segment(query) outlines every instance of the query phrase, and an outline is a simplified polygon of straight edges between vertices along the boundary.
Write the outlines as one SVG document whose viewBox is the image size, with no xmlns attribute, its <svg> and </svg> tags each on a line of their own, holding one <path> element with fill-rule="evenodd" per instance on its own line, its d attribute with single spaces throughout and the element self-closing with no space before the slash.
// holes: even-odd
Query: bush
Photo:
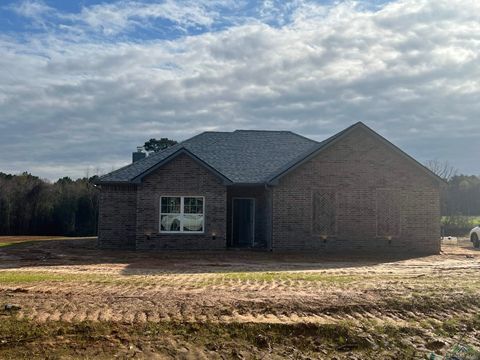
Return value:
<svg viewBox="0 0 480 360">
<path fill-rule="evenodd" d="M 442 236 L 467 236 L 470 230 L 476 226 L 480 223 L 479 217 L 459 215 L 452 215 L 448 216 L 444 216 L 442 219 Z"/>
</svg>

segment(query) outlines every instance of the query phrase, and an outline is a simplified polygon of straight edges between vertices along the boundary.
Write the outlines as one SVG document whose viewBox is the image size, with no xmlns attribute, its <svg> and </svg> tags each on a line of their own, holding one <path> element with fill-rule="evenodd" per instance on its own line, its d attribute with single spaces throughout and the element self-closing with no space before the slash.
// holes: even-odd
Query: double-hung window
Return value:
<svg viewBox="0 0 480 360">
<path fill-rule="evenodd" d="M 160 199 L 160 233 L 204 233 L 204 197 L 194 196 L 162 196 Z"/>
</svg>

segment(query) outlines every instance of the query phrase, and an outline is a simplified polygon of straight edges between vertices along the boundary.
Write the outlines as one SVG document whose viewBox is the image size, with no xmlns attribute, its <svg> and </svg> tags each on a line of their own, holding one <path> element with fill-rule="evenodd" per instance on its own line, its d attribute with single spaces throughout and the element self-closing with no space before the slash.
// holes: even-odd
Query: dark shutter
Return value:
<svg viewBox="0 0 480 360">
<path fill-rule="evenodd" d="M 377 228 L 377 236 L 395 236 L 400 234 L 400 220 L 401 216 L 400 211 L 400 195 L 398 190 L 386 189 L 378 189 L 376 198 Z"/>
<path fill-rule="evenodd" d="M 313 223 L 312 230 L 314 234 L 326 236 L 336 234 L 336 195 L 334 190 L 327 189 L 319 191 L 313 193 L 313 217 L 312 221 Z"/>
</svg>

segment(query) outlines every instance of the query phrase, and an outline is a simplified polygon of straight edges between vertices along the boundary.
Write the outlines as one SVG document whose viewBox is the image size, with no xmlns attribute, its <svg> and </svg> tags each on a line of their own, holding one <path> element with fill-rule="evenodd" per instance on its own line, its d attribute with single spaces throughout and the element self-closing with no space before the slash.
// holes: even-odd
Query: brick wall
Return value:
<svg viewBox="0 0 480 360">
<path fill-rule="evenodd" d="M 120 248 L 133 249 L 135 246 L 136 224 L 136 203 L 137 199 L 136 188 L 134 185 L 119 185 L 111 186 L 102 184 L 101 189 L 99 205 L 98 245 L 102 248 Z"/>
<path fill-rule="evenodd" d="M 136 249 L 222 249 L 226 247 L 226 201 L 227 196 L 226 186 L 222 184 L 220 179 L 188 156 L 182 154 L 143 179 L 142 183 L 137 186 L 137 224 Z M 160 196 L 190 196 L 205 196 L 205 228 L 203 234 L 167 234 L 159 232 L 159 224 Z M 215 239 L 211 234 L 215 232 Z"/>
<path fill-rule="evenodd" d="M 299 167 L 281 179 L 279 185 L 273 188 L 273 248 L 278 250 L 293 249 L 317 249 L 321 251 L 376 252 L 381 251 L 405 253 L 438 253 L 440 249 L 440 219 L 439 186 L 437 182 L 423 173 L 420 169 L 362 128 L 358 128 L 337 143 Z M 335 193 L 336 210 L 335 235 L 323 236 L 312 231 L 313 203 L 314 193 L 327 189 Z M 386 225 L 387 229 L 391 228 L 392 235 L 387 235 L 383 227 L 379 235 L 377 229 L 377 220 L 385 222 L 385 216 L 377 216 L 377 205 L 395 198 L 395 207 L 382 205 L 379 211 L 398 212 L 398 224 L 393 222 Z M 391 194 L 386 197 L 382 191 Z M 383 197 L 378 202 L 378 196 Z"/>
</svg>

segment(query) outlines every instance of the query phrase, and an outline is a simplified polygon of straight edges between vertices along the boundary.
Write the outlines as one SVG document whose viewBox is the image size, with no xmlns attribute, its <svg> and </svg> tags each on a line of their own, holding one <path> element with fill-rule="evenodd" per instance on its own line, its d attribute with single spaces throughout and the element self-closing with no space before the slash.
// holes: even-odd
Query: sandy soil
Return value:
<svg viewBox="0 0 480 360">
<path fill-rule="evenodd" d="M 390 313 L 386 307 L 379 314 L 375 309 L 390 299 L 409 299 L 427 292 L 444 302 L 455 301 L 457 296 L 464 296 L 463 289 L 476 286 L 480 265 L 480 253 L 465 243 L 461 246 L 445 246 L 441 255 L 401 260 L 384 259 L 380 261 L 371 258 L 329 259 L 320 256 L 242 252 L 192 253 L 180 252 L 157 254 L 95 250 L 93 240 L 56 240 L 1 249 L 0 277 L 9 275 L 9 282 L 0 282 L 0 299 L 17 303 L 23 306 L 20 315 L 39 320 L 110 320 L 123 321 L 170 320 L 203 321 L 314 322 L 331 321 L 345 317 L 345 311 L 352 311 L 356 320 L 365 317 L 408 321 L 409 317 L 419 315 L 406 312 L 402 314 Z M 39 281 L 10 279 L 13 272 L 47 274 Z M 470 311 L 456 307 L 455 311 Z"/>
<path fill-rule="evenodd" d="M 329 324 L 347 321 L 359 324 L 367 322 L 384 323 L 409 326 L 424 321 L 441 323 L 453 317 L 469 318 L 478 314 L 480 302 L 477 298 L 480 291 L 480 252 L 472 248 L 468 241 L 462 241 L 459 246 L 444 246 L 440 255 L 407 259 L 364 257 L 347 257 L 236 251 L 191 253 L 187 252 L 150 253 L 97 250 L 93 239 L 43 241 L 0 248 L 0 304 L 13 303 L 22 307 L 17 316 L 42 322 L 56 320 L 71 322 L 86 320 L 134 323 L 167 321 L 241 323 L 308 323 Z M 479 345 L 474 330 L 471 335 L 470 344 Z"/>
</svg>

